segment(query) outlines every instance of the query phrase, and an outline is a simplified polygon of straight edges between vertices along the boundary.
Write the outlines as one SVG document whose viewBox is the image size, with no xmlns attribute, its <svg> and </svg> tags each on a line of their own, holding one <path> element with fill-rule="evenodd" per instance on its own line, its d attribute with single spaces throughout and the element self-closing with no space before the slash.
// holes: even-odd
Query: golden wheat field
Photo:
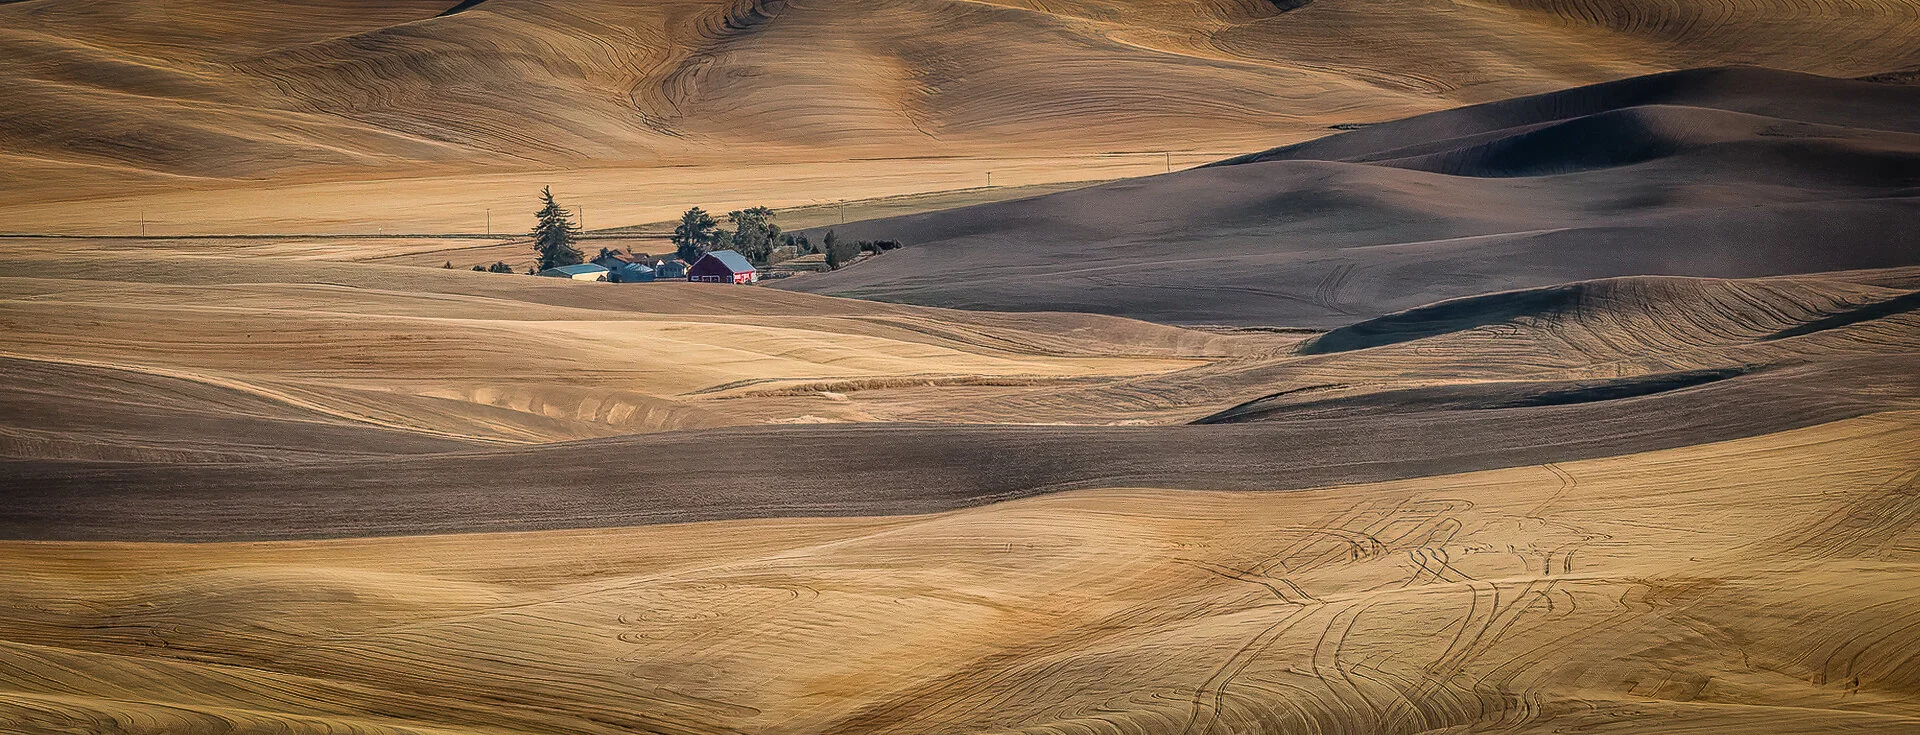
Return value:
<svg viewBox="0 0 1920 735">
<path fill-rule="evenodd" d="M 1099 0 L 980 2 L 969 0 L 676 0 L 644 3 L 487 0 L 483 2 L 327 0 L 267 6 L 245 1 L 19 0 L 0 10 L 0 230 L 31 233 L 138 234 L 143 219 L 152 234 L 482 232 L 488 208 L 503 232 L 530 225 L 518 203 L 541 184 L 554 184 L 604 228 L 661 220 L 690 203 L 790 205 L 984 185 L 989 170 L 1000 185 L 1105 179 L 1162 172 L 1169 151 L 1184 165 L 1324 135 L 1330 125 L 1376 122 L 1473 103 L 1672 69 L 1743 63 L 1847 78 L 1920 68 L 1920 9 L 1900 0 L 1401 1 Z"/>
<path fill-rule="evenodd" d="M 0 733 L 105 735 L 1050 733 L 1056 735 L 1920 732 L 1920 7 L 1900 0 L 866 0 L 0 1 Z M 666 255 L 681 212 L 762 206 L 804 244 L 751 264 L 759 284 L 591 282 L 533 276 L 554 217 L 580 227 L 577 249 Z M 536 226 L 543 186 L 558 212 Z"/>
<path fill-rule="evenodd" d="M 61 279 L 52 259 L 16 259 L 7 287 L 9 514 L 5 555 L 3 717 L 12 729 L 52 732 L 1225 732 L 1636 729 L 1713 732 L 1902 732 L 1914 726 L 1914 483 L 1920 449 L 1913 362 L 1920 326 L 1911 312 L 1861 319 L 1911 293 L 1912 270 L 1744 281 L 1618 279 L 1567 289 L 1559 305 L 1475 329 L 1341 352 L 1335 336 L 1200 332 L 1103 317 L 958 312 L 690 284 L 622 287 L 394 266 L 175 256 L 140 261 L 135 281 Z M 1066 485 L 1055 466 L 974 488 L 989 465 L 1062 462 L 1079 466 Z M 1581 394 L 1703 372 L 1708 378 L 1619 400 Z M 846 422 L 918 422 L 932 433 L 818 433 Z M 1011 448 L 952 425 L 1030 423 Z M 748 456 L 738 475 L 683 480 L 734 454 Z M 1180 425 L 1224 404 L 1271 392 L 1199 425 Z M 850 469 L 907 462 L 911 477 Z M 1354 466 L 1429 455 L 1384 472 Z"/>
<path fill-rule="evenodd" d="M 737 521 L 607 530 L 171 547 L 121 543 L 7 544 L 6 687 L 0 706 L 12 723 L 49 731 L 522 732 L 1208 732 L 1637 731 L 1651 721 L 1667 732 L 1910 732 L 1916 725 L 1913 658 L 1915 416 L 1889 411 L 1761 437 L 1618 457 L 1274 494 L 1128 488 L 1084 490 L 960 511 L 906 517 Z"/>
</svg>

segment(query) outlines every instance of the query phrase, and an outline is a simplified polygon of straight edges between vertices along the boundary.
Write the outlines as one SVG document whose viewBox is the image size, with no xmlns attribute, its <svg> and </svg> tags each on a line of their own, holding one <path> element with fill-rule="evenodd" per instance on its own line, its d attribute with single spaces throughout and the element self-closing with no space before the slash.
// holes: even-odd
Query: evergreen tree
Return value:
<svg viewBox="0 0 1920 735">
<path fill-rule="evenodd" d="M 837 270 L 841 265 L 841 261 L 837 235 L 831 228 L 824 234 L 822 246 L 827 266 L 831 270 Z"/>
<path fill-rule="evenodd" d="M 453 269 L 453 265 L 450 261 L 446 261 L 443 266 L 443 269 Z"/>
<path fill-rule="evenodd" d="M 548 188 L 543 188 L 542 195 L 543 207 L 536 213 L 537 223 L 531 234 L 538 259 L 537 270 L 583 263 L 583 253 L 573 246 L 580 233 L 579 227 L 573 222 L 569 213 L 557 203 Z"/>
<path fill-rule="evenodd" d="M 488 266 L 485 270 L 491 273 L 501 273 L 510 274 L 514 272 L 513 268 L 502 261 L 498 261 L 494 264 Z M 480 270 L 480 266 L 475 266 L 475 270 Z"/>
<path fill-rule="evenodd" d="M 684 213 L 669 240 L 676 246 L 676 257 L 689 263 L 693 263 L 702 255 L 720 242 L 720 235 L 716 221 L 699 207 L 693 207 Z"/>
</svg>

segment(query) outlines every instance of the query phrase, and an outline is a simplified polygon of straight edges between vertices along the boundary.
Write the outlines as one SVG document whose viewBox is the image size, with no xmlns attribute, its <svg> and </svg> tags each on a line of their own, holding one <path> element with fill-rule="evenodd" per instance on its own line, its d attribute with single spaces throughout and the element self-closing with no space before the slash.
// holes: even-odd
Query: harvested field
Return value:
<svg viewBox="0 0 1920 735">
<path fill-rule="evenodd" d="M 1914 733 L 1920 729 L 1920 89 L 1920 13 L 1911 2 L 1267 0 L 462 1 L 0 0 L 0 732 L 31 735 L 1012 734 Z M 586 236 L 575 244 L 661 254 L 682 211 L 773 207 L 787 231 L 905 244 L 831 269 L 817 252 L 758 287 L 678 282 L 615 284 L 528 277 L 534 194 L 549 186 Z"/>
<path fill-rule="evenodd" d="M 1096 312 L 1168 323 L 1330 328 L 1443 300 L 1606 277 L 1656 275 L 1739 278 L 1920 265 L 1912 237 L 1920 153 L 1920 89 L 1751 69 L 1708 69 L 1643 77 L 1418 116 L 1223 161 L 1215 165 L 1027 199 L 837 226 L 840 237 L 899 240 L 909 247 L 837 272 L 782 281 L 781 289 L 959 308 Z"/>
<path fill-rule="evenodd" d="M 794 732 L 1069 731 L 1094 726 L 1139 732 L 1263 731 L 1414 732 L 1448 727 L 1533 732 L 1615 728 L 1652 719 L 1683 732 L 1905 732 L 1917 725 L 1913 628 L 1915 415 L 1885 412 L 1742 440 L 1603 458 L 1280 493 L 1097 488 L 932 515 L 830 519 L 790 518 L 582 531 L 213 545 L 5 543 L 1 717 L 32 731 L 128 721 L 152 731 L 357 728 L 366 732 Z"/>
</svg>

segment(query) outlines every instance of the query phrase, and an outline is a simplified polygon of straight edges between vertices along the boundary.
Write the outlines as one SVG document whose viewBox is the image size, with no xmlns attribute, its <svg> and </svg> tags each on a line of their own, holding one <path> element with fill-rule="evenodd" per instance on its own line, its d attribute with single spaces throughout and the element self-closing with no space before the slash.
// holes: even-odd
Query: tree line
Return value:
<svg viewBox="0 0 1920 735">
<path fill-rule="evenodd" d="M 722 228 L 719 221 L 700 207 L 692 207 L 684 213 L 669 238 L 675 249 L 675 257 L 692 264 L 709 251 L 730 249 L 738 252 L 757 266 L 768 266 L 777 248 L 788 247 L 795 255 L 824 254 L 829 269 L 838 269 L 865 253 L 878 253 L 902 247 L 896 240 L 842 241 L 833 230 L 828 230 L 817 245 L 804 234 L 785 233 L 775 221 L 775 212 L 763 205 L 726 213 L 725 218 L 731 229 Z M 558 204 L 548 187 L 542 187 L 541 204 L 531 236 L 531 245 L 537 257 L 536 271 L 583 263 L 586 257 L 576 246 L 583 232 L 569 212 Z M 514 269 L 503 261 L 487 266 L 474 265 L 471 270 L 494 273 L 512 273 Z"/>
<path fill-rule="evenodd" d="M 734 230 L 722 229 L 712 216 L 698 206 L 685 212 L 670 238 L 676 249 L 676 257 L 691 263 L 706 252 L 719 249 L 734 249 L 757 265 L 766 266 L 777 246 L 790 248 L 795 256 L 825 254 L 828 267 L 835 270 L 864 253 L 877 253 L 898 248 L 900 243 L 894 240 L 869 240 L 842 242 L 831 228 L 824 235 L 820 244 L 816 245 L 804 234 L 785 233 L 772 221 L 776 213 L 764 206 L 730 212 L 726 216 Z"/>
<path fill-rule="evenodd" d="M 764 206 L 729 212 L 725 215 L 733 230 L 722 229 L 712 216 L 699 207 L 693 207 L 684 213 L 669 239 L 676 249 L 676 257 L 689 263 L 694 262 L 707 251 L 728 249 L 735 250 L 757 265 L 766 266 L 777 244 L 791 244 L 795 238 L 789 235 L 783 237 L 782 229 L 773 222 L 776 213 Z"/>
</svg>

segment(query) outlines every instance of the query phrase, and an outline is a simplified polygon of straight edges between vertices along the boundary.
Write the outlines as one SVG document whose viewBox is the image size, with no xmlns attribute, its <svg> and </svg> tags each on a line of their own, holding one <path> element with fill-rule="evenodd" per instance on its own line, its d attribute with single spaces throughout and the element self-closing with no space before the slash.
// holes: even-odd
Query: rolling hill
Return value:
<svg viewBox="0 0 1920 735">
<path fill-rule="evenodd" d="M 844 0 L 399 0 L 0 0 L 0 730 L 8 733 L 483 735 L 1466 733 L 1913 733 L 1920 728 L 1920 136 L 1920 9 L 1903 0 Z M 812 235 L 903 239 L 908 247 L 769 286 L 591 283 L 464 270 L 529 254 L 514 237 L 532 193 L 549 184 L 608 244 L 658 246 L 659 222 L 689 206 L 777 205 Z"/>
<path fill-rule="evenodd" d="M 12 290 L 3 348 L 10 406 L 40 419 L 15 428 L 0 487 L 11 501 L 0 528 L 16 538 L 216 540 L 529 530 L 765 517 L 923 513 L 1084 487 L 1287 489 L 1595 458 L 1761 435 L 1888 410 L 1916 400 L 1914 268 L 1734 281 L 1634 277 L 1475 297 L 1367 320 L 1300 342 L 1296 335 L 1200 333 L 1111 317 L 950 311 L 689 283 L 627 287 L 400 266 L 238 259 L 213 268 L 204 257 L 143 262 L 137 280 L 61 278 L 57 260 L 14 260 Z M 726 472 L 701 470 L 725 456 Z"/>
<path fill-rule="evenodd" d="M 531 733 L 1216 732 L 1634 731 L 1654 721 L 1681 733 L 1909 732 L 1920 719 L 1912 613 L 1916 564 L 1915 457 L 1920 455 L 1920 267 L 1750 278 L 1618 277 L 1466 296 L 1345 323 L 1327 332 L 1203 331 L 1093 314 L 960 311 L 722 285 L 610 285 L 330 259 L 366 247 L 349 242 L 109 242 L 19 239 L 0 264 L 0 710 L 3 729 L 29 733 Z M 73 269 L 106 253 L 119 267 Z"/>
<path fill-rule="evenodd" d="M 1418 116 L 1184 171 L 1039 197 L 837 226 L 842 238 L 894 238 L 911 246 L 839 271 L 781 283 L 795 290 L 963 308 L 1088 311 L 1177 323 L 1334 327 L 1441 299 L 1578 280 L 1631 275 L 1745 277 L 1920 264 L 1910 227 L 1920 214 L 1920 88 L 1830 79 L 1758 69 L 1703 69 L 1650 76 Z"/>
<path fill-rule="evenodd" d="M 201 255 L 145 256 L 134 267 L 75 276 L 51 250 L 6 261 L 0 465 L 0 723 L 17 732 L 541 733 L 1340 732 L 1633 730 L 1655 720 L 1677 733 L 1907 732 L 1920 718 L 1913 636 L 1920 333 L 1915 267 L 1752 279 L 1618 278 L 1467 297 L 1360 321 L 1317 336 L 1205 333 L 1111 317 L 950 311 L 724 286 L 621 286 L 373 264 Z M 955 383 L 944 371 L 1020 379 Z"/>
<path fill-rule="evenodd" d="M 678 0 L 644 3 L 489 0 L 483 2 L 326 0 L 269 6 L 236 0 L 184 4 L 147 0 L 21 0 L 0 7 L 0 171 L 9 172 L 6 198 L 92 195 L 138 186 L 201 186 L 234 179 L 365 178 L 372 171 L 401 172 L 683 163 L 748 152 L 763 160 L 1080 151 L 1249 148 L 1267 141 L 1307 137 L 1334 123 L 1370 122 L 1476 102 L 1671 69 L 1720 64 L 1754 64 L 1828 75 L 1857 76 L 1920 68 L 1920 10 L 1897 0 L 1815 3 L 1721 0 L 1423 2 L 1268 2 L 1260 0 L 1051 1 L 864 0 L 818 4 L 768 0 Z"/>
</svg>

